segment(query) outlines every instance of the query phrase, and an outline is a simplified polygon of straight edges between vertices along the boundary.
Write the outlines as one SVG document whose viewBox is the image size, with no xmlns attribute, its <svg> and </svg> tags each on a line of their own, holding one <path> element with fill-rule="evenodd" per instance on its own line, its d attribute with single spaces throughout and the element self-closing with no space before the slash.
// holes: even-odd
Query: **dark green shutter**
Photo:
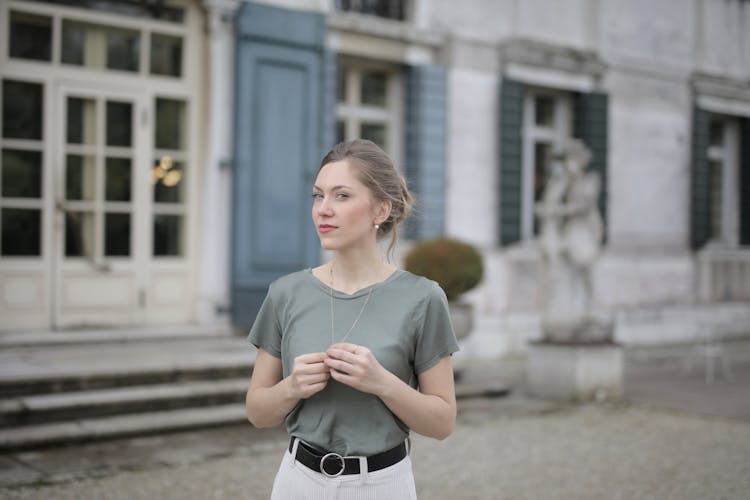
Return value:
<svg viewBox="0 0 750 500">
<path fill-rule="evenodd" d="M 417 202 L 415 213 L 407 226 L 407 235 L 412 238 L 424 239 L 442 236 L 445 230 L 445 200 L 447 101 L 447 73 L 444 66 L 431 64 L 410 67 L 408 73 L 406 130 L 406 174 L 410 190 L 414 192 Z"/>
<path fill-rule="evenodd" d="M 739 176 L 740 180 L 739 203 L 739 239 L 740 245 L 750 245 L 750 118 L 742 118 L 740 126 L 740 142 L 741 146 L 740 155 L 740 169 Z"/>
<path fill-rule="evenodd" d="M 574 136 L 583 141 L 593 154 L 589 169 L 598 173 L 601 179 L 601 190 L 598 202 L 598 206 L 604 223 L 604 240 L 607 240 L 608 218 L 607 204 L 608 194 L 608 170 L 607 166 L 608 146 L 608 95 L 598 92 L 590 93 L 576 93 L 574 100 Z"/>
<path fill-rule="evenodd" d="M 505 245 L 515 243 L 521 239 L 522 195 L 523 191 L 522 137 L 524 88 L 522 83 L 503 77 L 500 92 L 500 150 L 499 183 L 499 203 L 500 209 L 499 226 L 500 244 Z"/>
<path fill-rule="evenodd" d="M 709 177 L 708 151 L 710 127 L 710 112 L 695 107 L 693 111 L 692 138 L 691 190 L 691 247 L 696 250 L 706 244 L 710 236 Z"/>
</svg>

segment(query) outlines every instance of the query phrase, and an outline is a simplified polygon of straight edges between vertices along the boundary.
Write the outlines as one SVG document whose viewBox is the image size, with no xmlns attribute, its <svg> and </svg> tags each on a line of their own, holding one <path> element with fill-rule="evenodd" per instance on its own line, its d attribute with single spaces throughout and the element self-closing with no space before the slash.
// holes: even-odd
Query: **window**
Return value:
<svg viewBox="0 0 750 500">
<path fill-rule="evenodd" d="M 161 0 L 152 1 L 146 0 L 37 0 L 35 1 L 50 3 L 58 5 L 66 5 L 95 11 L 119 14 L 133 17 L 137 17 L 177 23 L 183 23 L 184 19 L 184 9 L 179 7 L 167 6 L 165 1 Z"/>
<path fill-rule="evenodd" d="M 151 75 L 178 78 L 183 77 L 184 35 L 158 32 L 160 28 L 147 31 L 137 27 L 125 28 L 73 19 L 64 15 L 60 29 L 53 30 L 52 16 L 12 10 L 9 15 L 8 36 L 9 58 L 17 59 L 50 62 L 99 70 L 121 71 L 135 74 L 146 73 Z M 52 56 L 53 32 L 59 43 L 59 55 Z M 149 52 L 142 55 L 141 47 L 148 40 Z M 115 2 L 97 2 L 103 4 L 114 6 Z"/>
<path fill-rule="evenodd" d="M 52 17 L 21 12 L 11 11 L 10 16 L 9 45 L 9 54 L 11 58 L 26 59 L 45 61 L 50 61 L 51 57 L 52 35 Z"/>
<path fill-rule="evenodd" d="M 41 256 L 42 177 L 43 139 L 42 135 L 43 111 L 43 86 L 37 83 L 7 79 L 2 81 L 2 130 L 0 162 L 0 256 Z"/>
<path fill-rule="evenodd" d="M 388 66 L 369 63 L 342 61 L 338 77 L 336 117 L 337 142 L 359 138 L 372 140 L 390 154 L 398 161 L 401 142 L 399 138 L 402 112 L 400 103 L 402 102 L 401 76 L 398 70 Z"/>
<path fill-rule="evenodd" d="M 150 73 L 153 75 L 158 75 L 178 77 L 182 76 L 182 38 L 178 37 L 153 33 L 151 37 L 150 49 L 151 53 L 150 58 Z"/>
<path fill-rule="evenodd" d="M 132 164 L 134 153 L 133 144 L 133 122 L 134 106 L 130 101 L 89 97 L 68 96 L 66 100 L 65 189 L 65 256 L 69 258 L 80 257 L 95 260 L 101 256 L 112 257 L 126 257 L 131 255 L 131 241 L 133 173 Z"/>
<path fill-rule="evenodd" d="M 150 173 L 153 186 L 154 213 L 153 222 L 153 247 L 152 252 L 154 256 L 183 256 L 185 252 L 185 216 L 187 205 L 185 186 L 185 171 L 187 160 L 186 152 L 187 148 L 186 141 L 187 106 L 185 101 L 157 96 L 155 103 L 155 140 L 154 163 Z"/>
<path fill-rule="evenodd" d="M 138 31 L 110 27 L 68 20 L 64 20 L 62 30 L 62 54 L 61 59 L 63 63 L 101 69 L 117 70 L 135 72 L 139 71 L 140 35 Z"/>
<path fill-rule="evenodd" d="M 541 198 L 553 165 L 553 156 L 572 135 L 572 108 L 570 95 L 552 90 L 528 88 L 524 99 L 523 134 L 523 183 L 524 189 L 522 195 L 522 235 L 524 239 L 529 239 L 538 234 L 539 229 L 534 212 L 534 206 Z"/>
<path fill-rule="evenodd" d="M 709 143 L 707 152 L 708 166 L 708 186 L 709 240 L 715 242 L 734 247 L 738 245 L 739 230 L 737 209 L 738 203 L 739 169 L 739 124 L 737 119 L 725 115 L 711 114 L 709 124 Z"/>
<path fill-rule="evenodd" d="M 355 12 L 385 18 L 397 20 L 405 20 L 405 0 L 336 0 L 335 5 L 338 10 L 351 12 Z"/>
</svg>

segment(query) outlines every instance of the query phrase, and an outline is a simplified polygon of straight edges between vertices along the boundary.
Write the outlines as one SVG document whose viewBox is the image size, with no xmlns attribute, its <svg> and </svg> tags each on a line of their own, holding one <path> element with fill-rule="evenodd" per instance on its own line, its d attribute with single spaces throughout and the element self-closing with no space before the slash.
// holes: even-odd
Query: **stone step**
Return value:
<svg viewBox="0 0 750 500">
<path fill-rule="evenodd" d="M 47 346 L 84 345 L 135 342 L 166 341 L 172 340 L 176 341 L 202 339 L 206 340 L 236 337 L 229 326 L 180 325 L 169 325 L 137 328 L 116 328 L 54 331 L 26 332 L 8 332 L 0 333 L 0 348 Z"/>
<path fill-rule="evenodd" d="M 74 443 L 86 441 L 118 438 L 123 437 L 239 423 L 246 421 L 246 413 L 243 403 L 199 408 L 183 409 L 73 420 L 61 422 L 0 429 L 0 450 L 5 451 Z"/>
<path fill-rule="evenodd" d="M 139 369 L 134 367 L 123 370 L 110 370 L 82 371 L 75 373 L 50 374 L 42 372 L 25 376 L 0 378 L 0 398 L 20 397 L 31 395 L 97 390 L 120 387 L 185 382 L 199 380 L 208 380 L 245 377 L 249 379 L 253 364 L 246 358 L 228 362 L 214 362 L 207 366 L 197 366 L 150 368 Z"/>
<path fill-rule="evenodd" d="M 245 377 L 180 383 L 158 384 L 109 389 L 66 392 L 36 395 L 29 395 L 0 400 L 0 426 L 18 426 L 53 422 L 86 417 L 98 417 L 147 411 L 155 409 L 174 409 L 195 406 L 209 406 L 243 402 L 250 377 Z"/>
<path fill-rule="evenodd" d="M 29 346 L 0 349 L 0 398 L 7 398 L 40 394 L 103 389 L 151 384 L 166 384 L 190 381 L 235 378 L 249 378 L 255 355 L 242 338 L 202 338 L 140 341 L 119 343 L 77 344 L 61 346 Z"/>
<path fill-rule="evenodd" d="M 81 418 L 49 423 L 43 423 L 13 427 L 3 427 L 0 431 L 0 450 L 4 451 L 73 444 L 87 441 L 102 440 L 241 423 L 246 421 L 246 413 L 243 401 L 229 404 L 144 412 L 93 418 Z M 95 402 L 103 404 L 114 396 L 135 398 L 152 396 L 155 400 L 161 388 L 135 388 L 118 391 L 98 391 L 99 393 L 82 393 L 78 399 L 82 403 L 95 406 Z M 462 400 L 504 396 L 509 392 L 506 386 L 498 384 L 491 388 L 476 386 L 457 386 L 457 399 Z M 36 403 L 38 411 L 56 411 L 66 405 L 67 401 L 56 400 L 52 396 L 30 400 Z M 229 380 L 221 382 L 222 389 L 246 391 L 247 380 Z M 187 392 L 186 388 L 168 391 L 174 396 L 181 392 Z"/>
</svg>

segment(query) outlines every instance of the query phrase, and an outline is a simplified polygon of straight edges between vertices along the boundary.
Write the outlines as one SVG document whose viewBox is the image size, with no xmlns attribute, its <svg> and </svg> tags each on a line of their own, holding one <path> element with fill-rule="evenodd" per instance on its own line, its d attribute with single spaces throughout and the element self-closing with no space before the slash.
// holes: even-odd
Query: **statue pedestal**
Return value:
<svg viewBox="0 0 750 500">
<path fill-rule="evenodd" d="M 584 401 L 621 398 L 623 391 L 623 371 L 622 348 L 618 345 L 611 342 L 591 343 L 566 343 L 536 342 L 529 345 L 526 373 L 528 391 L 533 396 L 549 399 L 576 401 Z"/>
</svg>

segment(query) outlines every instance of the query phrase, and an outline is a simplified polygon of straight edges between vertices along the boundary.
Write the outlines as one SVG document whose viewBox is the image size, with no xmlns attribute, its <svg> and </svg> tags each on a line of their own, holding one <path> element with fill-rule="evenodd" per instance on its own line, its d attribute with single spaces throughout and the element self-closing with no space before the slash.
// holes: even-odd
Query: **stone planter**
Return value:
<svg viewBox="0 0 750 500">
<path fill-rule="evenodd" d="M 526 370 L 527 386 L 530 395 L 542 398 L 573 401 L 608 400 L 616 400 L 622 398 L 623 388 L 623 363 L 621 346 L 611 342 L 587 343 L 566 343 L 536 342 L 529 345 Z"/>
<path fill-rule="evenodd" d="M 456 337 L 459 341 L 468 336 L 471 332 L 473 328 L 473 305 L 469 303 L 453 302 L 449 302 L 449 308 L 452 324 Z"/>
</svg>

